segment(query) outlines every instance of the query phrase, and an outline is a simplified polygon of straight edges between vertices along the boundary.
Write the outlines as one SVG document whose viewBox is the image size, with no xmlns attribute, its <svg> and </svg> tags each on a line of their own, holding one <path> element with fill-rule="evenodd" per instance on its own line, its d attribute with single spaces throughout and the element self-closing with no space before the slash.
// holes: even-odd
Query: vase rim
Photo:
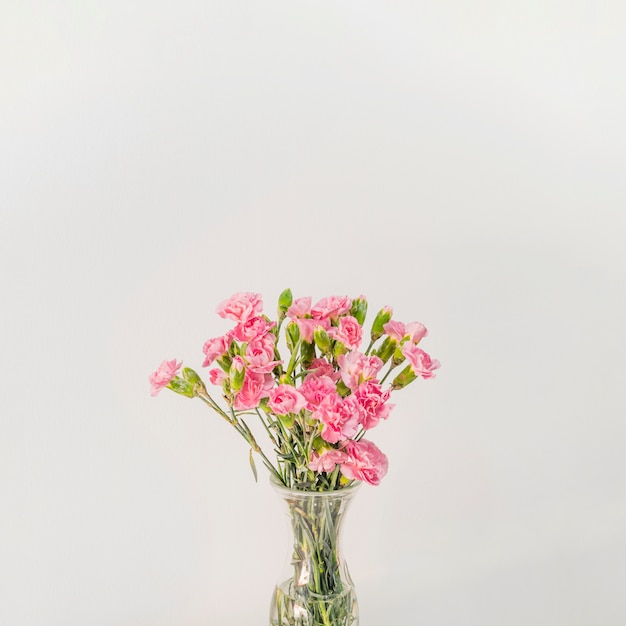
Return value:
<svg viewBox="0 0 626 626">
<path fill-rule="evenodd" d="M 361 481 L 356 481 L 351 485 L 339 489 L 322 491 L 312 491 L 293 489 L 289 488 L 277 481 L 275 477 L 270 476 L 269 481 L 271 485 L 277 492 L 281 493 L 294 495 L 298 497 L 303 497 L 338 496 L 353 494 L 361 487 L 362 483 Z"/>
</svg>

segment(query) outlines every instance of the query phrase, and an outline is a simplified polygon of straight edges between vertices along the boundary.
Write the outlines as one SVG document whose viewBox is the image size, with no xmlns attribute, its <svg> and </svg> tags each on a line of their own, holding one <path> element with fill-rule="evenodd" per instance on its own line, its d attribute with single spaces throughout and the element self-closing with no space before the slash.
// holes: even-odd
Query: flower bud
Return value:
<svg viewBox="0 0 626 626">
<path fill-rule="evenodd" d="M 279 320 L 283 320 L 286 315 L 287 311 L 293 302 L 293 298 L 291 290 L 287 287 L 280 295 L 278 301 L 278 316 Z"/>
<path fill-rule="evenodd" d="M 364 296 L 360 296 L 353 300 L 350 315 L 354 317 L 362 327 L 366 316 L 368 305 L 367 301 Z"/>
<path fill-rule="evenodd" d="M 328 353 L 330 349 L 331 341 L 329 336 L 325 329 L 321 326 L 317 326 L 314 331 L 313 335 L 315 344 L 316 344 L 322 353 Z"/>
<path fill-rule="evenodd" d="M 375 355 L 379 357 L 382 361 L 384 365 L 391 357 L 393 355 L 397 345 L 397 341 L 390 337 L 386 337 L 386 338 L 378 350 L 375 351 Z"/>
<path fill-rule="evenodd" d="M 174 377 L 167 386 L 167 387 L 179 394 L 187 397 L 192 398 L 197 396 L 197 392 L 194 385 L 188 381 L 183 379 L 179 377 Z"/>
<path fill-rule="evenodd" d="M 409 365 L 399 373 L 393 381 L 391 388 L 394 390 L 402 389 L 403 388 L 410 383 L 414 381 L 417 377 L 413 370 L 411 366 Z"/>
<path fill-rule="evenodd" d="M 405 359 L 405 357 L 401 350 L 401 346 L 398 346 L 395 350 L 393 354 L 393 367 L 395 367 L 402 363 Z"/>
<path fill-rule="evenodd" d="M 232 392 L 237 393 L 242 389 L 245 375 L 245 363 L 241 357 L 238 356 L 233 358 L 229 373 L 230 388 Z"/>
<path fill-rule="evenodd" d="M 191 368 L 185 367 L 182 371 L 183 378 L 187 381 L 194 386 L 194 388 L 197 393 L 196 394 L 207 390 L 203 382 L 197 373 Z"/>
<path fill-rule="evenodd" d="M 300 332 L 298 326 L 295 322 L 290 322 L 286 328 L 285 336 L 288 349 L 293 352 L 298 341 L 300 337 Z"/>
<path fill-rule="evenodd" d="M 308 369 L 312 362 L 316 358 L 315 347 L 312 343 L 303 342 L 301 345 L 301 364 L 303 369 Z"/>
<path fill-rule="evenodd" d="M 384 332 L 383 325 L 390 321 L 393 313 L 392 308 L 388 306 L 384 306 L 378 313 L 373 323 L 371 333 L 371 337 L 372 341 L 376 341 L 378 339 L 383 335 Z"/>
</svg>

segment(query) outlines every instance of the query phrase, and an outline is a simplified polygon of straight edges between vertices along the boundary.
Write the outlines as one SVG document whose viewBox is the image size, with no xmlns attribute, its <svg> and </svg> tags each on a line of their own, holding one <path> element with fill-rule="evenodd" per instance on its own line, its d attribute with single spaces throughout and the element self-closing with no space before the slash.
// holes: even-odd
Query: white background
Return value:
<svg viewBox="0 0 626 626">
<path fill-rule="evenodd" d="M 402 623 L 435 626 L 622 626 L 626 622 L 625 321 L 626 4 L 615 1 L 443 2 L 258 1 L 3 1 L 0 22 L 0 377 L 0 623 L 4 626 L 177 626 L 265 624 L 272 587 L 286 559 L 285 528 L 278 501 L 264 478 L 254 485 L 244 442 L 204 406 L 169 393 L 151 399 L 146 377 L 166 357 L 200 368 L 202 343 L 229 327 L 214 314 L 215 305 L 235 291 L 261 291 L 271 316 L 279 291 L 290 285 L 296 296 L 368 295 L 372 311 L 389 303 L 401 321 L 421 320 L 431 331 L 423 346 L 444 364 L 436 380 L 418 382 L 396 396 L 397 409 L 370 436 L 390 457 L 390 472 L 379 488 L 363 486 L 346 522 L 345 550 L 360 597 L 362 626 Z"/>
</svg>

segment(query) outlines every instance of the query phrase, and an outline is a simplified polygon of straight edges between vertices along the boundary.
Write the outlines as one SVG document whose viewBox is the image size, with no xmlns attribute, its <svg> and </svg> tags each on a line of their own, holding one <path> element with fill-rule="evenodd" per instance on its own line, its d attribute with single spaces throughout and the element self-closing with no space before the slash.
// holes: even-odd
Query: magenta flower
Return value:
<svg viewBox="0 0 626 626">
<path fill-rule="evenodd" d="M 164 360 L 155 372 L 150 375 L 149 380 L 151 387 L 151 395 L 155 396 L 176 377 L 182 365 L 182 362 L 178 362 L 174 359 L 169 361 Z"/>
<path fill-rule="evenodd" d="M 357 350 L 361 342 L 362 336 L 362 327 L 354 317 L 349 316 L 339 318 L 338 327 L 333 327 L 328 330 L 329 336 L 345 345 L 350 350 Z"/>
<path fill-rule="evenodd" d="M 375 444 L 364 439 L 358 442 L 352 441 L 347 441 L 343 446 L 343 450 L 348 456 L 348 460 L 341 463 L 341 470 L 345 477 L 349 479 L 360 480 L 372 485 L 378 485 L 387 472 L 388 468 L 388 460 L 385 454 L 381 452 Z"/>
<path fill-rule="evenodd" d="M 299 413 L 306 404 L 306 400 L 303 395 L 292 386 L 286 384 L 282 384 L 270 391 L 268 406 L 275 415 L 286 415 L 290 413 Z"/>
<path fill-rule="evenodd" d="M 440 363 L 437 359 L 432 359 L 428 354 L 418 347 L 411 343 L 407 342 L 401 348 L 402 353 L 409 362 L 412 370 L 417 376 L 421 376 L 426 379 L 435 377 L 434 371 L 440 367 Z"/>
<path fill-rule="evenodd" d="M 226 300 L 219 304 L 216 310 L 219 316 L 223 318 L 227 318 L 241 323 L 245 322 L 251 317 L 262 312 L 262 295 L 250 292 L 238 292 Z"/>
</svg>

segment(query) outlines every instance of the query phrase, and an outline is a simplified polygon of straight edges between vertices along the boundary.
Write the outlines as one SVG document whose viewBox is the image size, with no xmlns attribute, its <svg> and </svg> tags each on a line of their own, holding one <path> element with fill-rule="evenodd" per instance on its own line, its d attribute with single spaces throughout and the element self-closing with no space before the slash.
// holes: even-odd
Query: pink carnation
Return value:
<svg viewBox="0 0 626 626">
<path fill-rule="evenodd" d="M 426 379 L 435 377 L 434 371 L 440 367 L 440 363 L 437 359 L 432 359 L 427 353 L 412 343 L 406 342 L 401 349 L 402 353 L 409 362 L 412 370 L 417 376 L 421 376 Z"/>
<path fill-rule="evenodd" d="M 330 443 L 336 443 L 342 440 L 350 438 L 356 434 L 359 424 L 359 410 L 354 397 L 341 398 L 338 394 L 334 393 L 328 395 L 319 405 L 316 410 L 312 413 L 312 417 L 320 421 L 323 426 L 321 437 L 326 441 Z"/>
<path fill-rule="evenodd" d="M 319 326 L 323 327 L 326 331 L 329 328 L 330 324 L 328 320 L 316 320 L 308 318 L 299 318 L 295 320 L 298 327 L 301 337 L 304 342 L 311 343 L 313 342 L 313 336 L 315 329 Z"/>
<path fill-rule="evenodd" d="M 169 361 L 164 360 L 155 372 L 150 375 L 149 380 L 151 387 L 151 395 L 156 396 L 162 388 L 166 387 L 177 375 L 182 365 L 182 362 L 178 362 L 174 359 Z"/>
<path fill-rule="evenodd" d="M 362 426 L 366 429 L 370 429 L 377 425 L 381 419 L 386 419 L 394 405 L 387 403 L 391 393 L 390 390 L 383 391 L 380 384 L 372 381 L 361 383 L 353 394 L 360 409 L 361 418 L 360 419 Z"/>
<path fill-rule="evenodd" d="M 354 317 L 350 316 L 346 316 L 339 319 L 338 326 L 330 329 L 327 333 L 335 340 L 339 341 L 351 350 L 357 350 L 360 344 L 362 337 L 362 327 Z"/>
<path fill-rule="evenodd" d="M 274 414 L 279 415 L 286 415 L 290 413 L 299 413 L 306 404 L 306 400 L 303 395 L 292 386 L 285 384 L 281 384 L 270 392 L 268 405 Z"/>
<path fill-rule="evenodd" d="M 202 365 L 205 367 L 211 364 L 215 359 L 223 356 L 228 352 L 232 339 L 230 332 L 223 336 L 207 340 L 202 348 L 205 355 L 205 359 Z"/>
<path fill-rule="evenodd" d="M 350 311 L 352 302 L 349 297 L 338 297 L 334 296 L 321 299 L 311 310 L 311 314 L 314 319 L 328 319 L 335 320 L 340 316 Z"/>
<path fill-rule="evenodd" d="M 405 325 L 401 322 L 392 320 L 383 325 L 384 332 L 399 343 L 406 335 L 406 329 Z"/>
<path fill-rule="evenodd" d="M 276 340 L 273 334 L 269 333 L 251 342 L 247 345 L 245 358 L 251 371 L 258 373 L 266 374 L 270 372 L 283 361 L 274 360 L 274 349 Z"/>
<path fill-rule="evenodd" d="M 356 350 L 337 356 L 337 362 L 340 368 L 341 377 L 345 385 L 352 390 L 356 389 L 362 382 L 375 378 L 382 367 L 383 363 L 379 357 L 373 356 L 366 356 Z"/>
<path fill-rule="evenodd" d="M 270 323 L 265 317 L 260 316 L 256 316 L 248 319 L 244 322 L 239 323 L 232 332 L 233 337 L 240 342 L 249 342 L 264 337 L 276 325 L 275 321 Z"/>
<path fill-rule="evenodd" d="M 292 319 L 299 318 L 303 318 L 308 315 L 310 315 L 311 309 L 311 297 L 302 297 L 294 301 L 287 311 L 287 316 Z"/>
<path fill-rule="evenodd" d="M 315 410 L 323 400 L 328 395 L 336 392 L 336 386 L 334 381 L 328 376 L 312 376 L 310 373 L 305 379 L 299 390 L 306 400 L 307 404 L 306 408 L 311 411 Z"/>
<path fill-rule="evenodd" d="M 238 410 L 245 410 L 258 407 L 261 399 L 269 396 L 269 392 L 274 385 L 274 380 L 271 374 L 259 374 L 248 370 L 246 372 L 242 388 L 235 398 L 234 408 Z"/>
<path fill-rule="evenodd" d="M 325 472 L 330 473 L 335 469 L 336 465 L 348 460 L 348 456 L 344 451 L 333 449 L 328 449 L 323 451 L 321 455 L 319 455 L 315 452 L 312 453 L 308 466 L 312 470 L 318 472 Z"/>
<path fill-rule="evenodd" d="M 348 460 L 341 464 L 341 471 L 345 477 L 349 479 L 360 480 L 372 485 L 378 485 L 387 472 L 388 468 L 388 460 L 385 454 L 381 452 L 375 444 L 364 439 L 360 441 L 348 441 L 343 445 L 343 449 L 348 456 Z"/>
<path fill-rule="evenodd" d="M 427 336 L 428 332 L 425 326 L 419 322 L 411 322 L 406 325 L 406 332 L 410 341 L 416 344 L 423 338 Z"/>
<path fill-rule="evenodd" d="M 224 371 L 218 368 L 213 369 L 209 370 L 209 374 L 210 382 L 214 385 L 221 385 L 222 383 L 228 376 Z"/>
<path fill-rule="evenodd" d="M 338 380 L 340 376 L 339 372 L 336 371 L 331 363 L 322 358 L 315 358 L 312 362 L 308 369 L 309 373 L 305 379 L 306 380 L 310 377 L 328 376 L 334 381 Z"/>
<path fill-rule="evenodd" d="M 219 304 L 216 310 L 219 316 L 223 318 L 227 318 L 239 322 L 245 322 L 250 318 L 262 311 L 262 295 L 250 292 L 238 292 L 226 300 Z"/>
</svg>

